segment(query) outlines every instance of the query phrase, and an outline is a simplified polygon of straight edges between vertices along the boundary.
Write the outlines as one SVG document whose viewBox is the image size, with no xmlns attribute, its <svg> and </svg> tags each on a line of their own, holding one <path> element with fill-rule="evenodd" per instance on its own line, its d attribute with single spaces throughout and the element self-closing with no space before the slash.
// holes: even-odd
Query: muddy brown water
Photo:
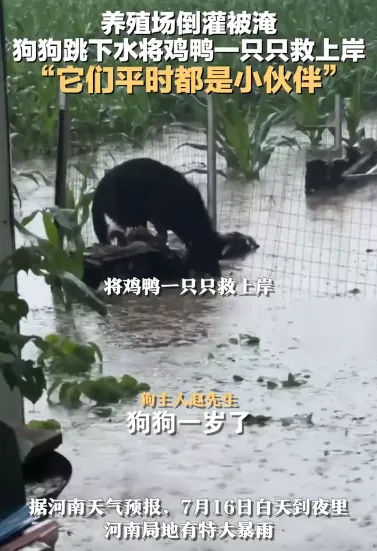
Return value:
<svg viewBox="0 0 377 551">
<path fill-rule="evenodd" d="M 275 541 L 279 548 L 352 551 L 377 547 L 375 537 L 377 453 L 376 408 L 377 312 L 375 298 L 377 253 L 365 251 L 377 249 L 375 192 L 372 186 L 352 194 L 306 202 L 303 196 L 302 152 L 278 151 L 260 185 L 219 182 L 219 227 L 224 230 L 238 229 L 254 236 L 261 246 L 257 253 L 225 269 L 236 278 L 273 277 L 277 292 L 270 297 L 183 297 L 171 290 L 160 297 L 111 297 L 107 321 L 83 309 L 70 316 L 55 309 L 48 289 L 38 278 L 22 275 L 19 288 L 32 308 L 23 330 L 43 334 L 59 331 L 76 339 L 96 341 L 104 353 L 104 373 L 119 376 L 127 373 L 149 383 L 154 393 L 233 392 L 239 400 L 239 410 L 273 417 L 267 427 L 246 427 L 243 435 L 236 435 L 236 419 L 228 419 L 221 433 L 208 437 L 201 426 L 180 426 L 176 435 L 130 435 L 126 425 L 127 412 L 140 409 L 138 401 L 114 408 L 111 420 L 96 417 L 87 410 L 74 412 L 48 407 L 44 401 L 27 408 L 28 419 L 58 418 L 65 430 L 62 451 L 73 464 L 73 477 L 62 497 L 84 499 L 129 499 L 159 497 L 174 522 L 212 520 L 221 526 L 227 520 L 234 524 L 242 518 L 184 516 L 180 499 L 208 498 L 213 499 L 346 498 L 349 502 L 350 518 L 262 518 L 276 523 Z M 105 540 L 105 521 L 123 521 L 109 510 L 105 518 L 62 518 L 59 548 L 101 551 L 106 546 L 116 545 Z M 53 189 L 20 179 L 23 215 L 52 203 Z M 221 541 L 185 541 L 185 549 L 205 550 L 247 546 L 245 541 L 228 539 Z M 184 545 L 167 539 L 159 542 L 151 540 L 126 542 L 128 550 Z M 282 382 L 292 372 L 307 382 L 298 388 L 266 388 L 266 381 Z M 260 347 L 248 347 L 229 339 L 244 333 L 260 336 Z M 168 135 L 157 157 L 174 165 L 171 144 L 176 138 Z M 187 410 L 177 409 L 178 418 L 203 418 L 201 410 Z M 37 162 L 27 168 L 41 168 L 49 177 L 54 168 Z M 104 152 L 99 160 L 99 176 L 108 161 Z M 38 218 L 31 227 L 36 231 L 42 231 Z M 262 547 L 268 543 L 257 540 L 253 545 Z M 313 426 L 307 423 L 307 415 L 312 414 Z M 70 179 L 79 178 L 71 168 Z M 234 374 L 244 379 L 234 383 Z M 198 154 L 195 163 L 205 162 Z"/>
</svg>

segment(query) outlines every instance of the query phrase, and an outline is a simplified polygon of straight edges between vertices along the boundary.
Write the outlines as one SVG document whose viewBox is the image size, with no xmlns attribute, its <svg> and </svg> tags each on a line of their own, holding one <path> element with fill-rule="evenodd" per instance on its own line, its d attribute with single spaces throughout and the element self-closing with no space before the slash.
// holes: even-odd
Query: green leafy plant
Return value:
<svg viewBox="0 0 377 551">
<path fill-rule="evenodd" d="M 85 249 L 85 242 L 82 235 L 83 229 L 90 217 L 90 207 L 93 197 L 94 189 L 88 189 L 88 179 L 84 178 L 78 194 L 78 198 L 76 198 L 72 188 L 68 186 L 66 190 L 66 208 L 52 207 L 43 210 L 37 209 L 23 219 L 18 227 L 19 231 L 27 237 L 39 240 L 36 236 L 31 234 L 26 228 L 34 219 L 37 215 L 41 213 L 43 218 L 44 227 L 48 241 L 54 248 L 58 249 L 60 244 L 71 252 L 77 253 L 77 257 L 82 260 L 83 258 L 82 254 Z M 61 232 L 61 236 L 59 236 L 59 227 Z M 23 174 L 30 177 L 29 174 Z"/>
<path fill-rule="evenodd" d="M 122 378 L 118 379 L 112 376 L 106 376 L 95 379 L 86 379 L 80 382 L 76 381 L 72 382 L 62 381 L 62 379 L 57 378 L 49 389 L 48 396 L 49 403 L 53 403 L 51 398 L 55 391 L 58 391 L 58 403 L 66 408 L 75 409 L 81 407 L 83 404 L 82 398 L 86 399 L 89 403 L 94 402 L 94 407 L 120 403 L 121 400 L 132 398 L 142 392 L 149 392 L 150 386 L 145 383 L 140 383 L 133 377 L 125 374 Z"/>
<path fill-rule="evenodd" d="M 0 291 L 0 344 L 1 362 L 4 378 L 11 388 L 17 387 L 25 398 L 36 404 L 46 388 L 45 374 L 51 366 L 51 358 L 59 357 L 68 361 L 68 350 L 75 351 L 73 357 L 76 362 L 79 355 L 90 366 L 94 351 L 99 352 L 92 344 L 87 347 L 79 347 L 73 343 L 69 345 L 67 338 L 57 342 L 54 338 L 44 339 L 36 335 L 25 335 L 14 332 L 14 327 L 18 326 L 21 320 L 27 317 L 29 310 L 28 303 L 16 292 Z M 64 212 L 57 208 L 39 210 L 43 218 L 47 238 L 42 238 L 27 230 L 26 225 L 37 213 L 22 222 L 16 221 L 16 227 L 35 244 L 22 246 L 0 263 L 0 282 L 2 286 L 10 275 L 16 276 L 21 272 L 32 273 L 43 278 L 67 309 L 71 309 L 74 301 L 85 305 L 102 315 L 106 316 L 106 305 L 80 280 L 83 265 L 82 250 L 78 249 L 73 255 L 61 248 L 55 223 L 56 219 L 65 220 Z M 25 346 L 30 343 L 34 345 L 40 353 L 38 360 L 23 359 L 22 355 Z M 76 220 L 73 216 L 70 223 L 62 226 L 68 240 L 75 236 Z M 56 351 L 61 347 L 60 355 Z"/>
<path fill-rule="evenodd" d="M 270 136 L 273 126 L 280 124 L 288 118 L 291 110 L 285 110 L 281 112 L 268 112 L 263 98 L 259 102 L 256 108 L 250 104 L 246 111 L 242 109 L 234 94 L 230 98 L 220 95 L 214 99 L 216 106 L 216 149 L 218 154 L 225 159 L 229 175 L 249 180 L 259 180 L 261 170 L 267 166 L 276 147 L 283 146 L 294 147 L 297 143 L 296 139 L 283 136 Z M 196 109 L 197 119 L 201 126 L 202 133 L 207 136 L 207 131 L 205 119 L 207 107 L 205 101 L 192 97 L 197 105 Z M 186 142 L 179 147 L 189 147 L 202 151 L 207 151 L 207 145 Z"/>
<path fill-rule="evenodd" d="M 28 427 L 32 429 L 53 430 L 59 430 L 61 429 L 61 425 L 57 420 L 53 419 L 48 419 L 43 421 L 41 420 L 30 420 L 27 425 Z"/>
<path fill-rule="evenodd" d="M 295 125 L 295 130 L 307 137 L 310 142 L 310 147 L 318 147 L 322 142 L 324 133 L 328 126 L 330 115 L 333 111 L 332 98 L 327 95 L 311 94 L 304 92 L 300 94 L 291 93 L 290 98 L 294 105 L 294 113 L 293 117 Z"/>
<path fill-rule="evenodd" d="M 354 94 L 349 98 L 345 98 L 345 104 L 344 111 L 348 136 L 349 137 L 344 138 L 345 143 L 350 147 L 355 145 L 363 138 L 365 138 L 365 129 L 360 127 L 361 118 L 363 113 L 362 110 L 362 99 L 361 90 L 355 82 L 355 87 Z M 359 78 L 355 81 L 358 82 Z"/>
<path fill-rule="evenodd" d="M 22 203 L 20 195 L 17 187 L 14 181 L 17 178 L 25 178 L 31 180 L 39 187 L 41 182 L 48 186 L 52 185 L 52 182 L 41 172 L 37 170 L 29 171 L 25 172 L 19 170 L 12 166 L 12 195 L 14 200 L 17 201 L 20 208 Z"/>
<path fill-rule="evenodd" d="M 51 404 L 51 394 L 59 388 L 59 403 L 69 408 L 80 407 L 82 396 L 99 405 L 116 403 L 125 398 L 134 396 L 140 392 L 150 390 L 149 385 L 139 382 L 131 376 L 125 375 L 119 381 L 114 377 L 87 378 L 77 382 L 77 377 L 89 376 L 96 364 L 101 372 L 103 357 L 98 345 L 92 342 L 86 344 L 73 341 L 61 335 L 51 334 L 43 338 L 37 335 L 25 335 L 14 332 L 14 327 L 28 315 L 29 309 L 27 302 L 16 292 L 0 291 L 0 342 L 1 366 L 4 377 L 10 388 L 18 388 L 24 398 L 36 403 L 47 388 L 46 376 L 55 377 L 47 393 L 47 399 Z M 71 309 L 74 302 L 82 303 L 105 317 L 106 309 L 104 303 L 79 279 L 82 275 L 84 243 L 81 234 L 88 217 L 91 192 L 87 190 L 86 178 L 77 200 L 70 189 L 67 193 L 67 209 L 52 208 L 35 211 L 21 221 L 15 223 L 18 229 L 32 244 L 21 247 L 0 263 L 0 286 L 11 275 L 18 275 L 21 271 L 30 272 L 45 279 L 55 297 L 63 303 L 66 309 Z M 43 238 L 31 232 L 27 226 L 38 214 L 42 216 L 46 237 Z M 22 358 L 26 344 L 33 344 L 39 353 L 36 360 Z M 62 248 L 56 225 L 57 221 L 62 232 L 63 240 L 72 250 Z M 33 421 L 30 426 L 47 428 L 38 421 Z M 67 381 L 66 377 L 76 379 Z M 46 422 L 51 426 L 51 419 Z"/>
<path fill-rule="evenodd" d="M 125 138 L 135 148 L 141 147 L 147 141 L 157 137 L 161 134 L 164 124 L 171 120 L 171 115 L 167 112 L 161 109 L 161 100 L 152 94 L 147 94 L 145 90 L 139 89 L 131 96 L 126 96 L 124 103 L 108 107 L 107 117 L 110 125 L 117 134 L 117 140 L 120 136 Z M 125 125 L 123 131 L 119 134 L 116 130 L 116 121 L 120 119 L 125 120 Z"/>
<path fill-rule="evenodd" d="M 41 63 L 16 63 L 12 56 L 13 39 L 27 37 L 32 40 L 53 37 L 58 40 L 69 37 L 97 38 L 102 13 L 109 8 L 104 0 L 84 0 L 79 9 L 73 0 L 67 0 L 63 3 L 41 0 L 35 0 L 31 3 L 24 0 L 5 0 L 6 18 L 11 120 L 16 137 L 15 148 L 17 155 L 30 156 L 40 153 L 48 154 L 56 150 L 56 129 L 58 118 L 58 86 L 55 78 L 41 78 Z M 279 0 L 269 0 L 268 7 L 265 0 L 255 0 L 252 5 L 246 0 L 216 0 L 211 0 L 206 7 L 207 11 L 216 10 L 243 12 L 262 12 L 266 10 L 278 14 L 277 37 L 292 40 L 296 37 L 307 37 L 315 41 L 320 50 L 324 36 L 334 43 L 340 43 L 343 37 L 363 37 L 367 45 L 367 59 L 356 63 L 347 60 L 343 65 L 353 66 L 356 71 L 363 71 L 363 66 L 370 69 L 363 87 L 363 98 L 372 109 L 376 104 L 377 52 L 374 24 L 377 14 L 377 5 L 372 2 L 357 3 L 353 0 L 327 2 L 323 0 L 309 5 L 306 0 L 286 0 L 283 5 Z M 93 144 L 118 139 L 122 132 L 142 143 L 161 122 L 154 121 L 152 114 L 169 113 L 176 121 L 194 121 L 193 103 L 189 94 L 179 94 L 179 102 L 172 94 L 152 93 L 149 97 L 151 115 L 147 116 L 143 113 L 142 100 L 137 97 L 142 87 L 135 87 L 136 93 L 126 94 L 120 86 L 113 94 L 102 95 L 85 93 L 69 95 L 69 104 L 72 126 L 72 135 L 83 150 Z M 269 104 L 275 109 L 285 109 L 291 102 L 288 94 L 278 93 L 267 98 Z M 231 46 L 240 47 L 240 37 L 228 35 L 212 36 L 215 46 Z M 127 0 L 127 11 L 150 11 L 150 4 L 145 0 Z M 177 12 L 182 9 L 182 4 L 176 0 L 161 0 L 158 9 Z M 233 70 L 243 69 L 238 54 L 226 55 L 225 65 L 231 64 Z M 188 12 L 203 9 L 198 2 L 191 0 L 184 5 Z M 253 59 L 253 69 L 264 71 L 266 64 Z M 246 109 L 252 97 L 248 94 L 244 94 L 240 101 Z M 338 83 L 345 78 L 339 63 L 338 72 L 334 80 Z M 140 65 L 140 60 L 129 59 L 127 66 Z M 111 57 L 105 60 L 106 65 L 120 63 Z M 88 64 L 96 62 L 91 52 Z M 123 10 L 124 6 L 118 1 L 116 9 Z M 293 70 L 298 66 L 293 63 L 289 68 Z M 219 53 L 215 54 L 215 61 L 219 61 Z M 165 62 L 174 66 L 174 61 Z M 135 36 L 136 41 L 143 38 Z M 151 62 L 147 65 L 157 65 Z"/>
<path fill-rule="evenodd" d="M 347 136 L 343 136 L 342 140 L 346 145 L 348 147 L 353 147 L 365 138 L 365 128 L 359 126 L 363 115 L 363 95 L 366 76 L 368 73 L 364 71 L 355 70 L 351 70 L 345 79 L 345 86 L 350 93 L 351 94 L 343 99 L 344 109 L 344 116 L 346 124 Z"/>
<path fill-rule="evenodd" d="M 41 364 L 52 374 L 82 375 L 90 372 L 98 360 L 102 366 L 102 353 L 98 346 L 92 342 L 85 344 L 78 343 L 56 334 L 52 334 L 45 337 L 44 341 L 50 345 L 46 351 L 42 351 L 38 357 L 37 364 Z"/>
</svg>

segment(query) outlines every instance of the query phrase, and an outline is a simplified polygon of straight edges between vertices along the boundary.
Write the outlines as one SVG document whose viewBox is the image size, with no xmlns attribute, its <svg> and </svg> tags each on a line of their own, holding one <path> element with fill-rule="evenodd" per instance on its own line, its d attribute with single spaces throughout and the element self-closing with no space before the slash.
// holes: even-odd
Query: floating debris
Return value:
<svg viewBox="0 0 377 551">
<path fill-rule="evenodd" d="M 348 290 L 349 294 L 351 294 L 356 295 L 361 293 L 360 289 L 356 288 L 353 289 L 352 288 L 349 292 Z"/>
<path fill-rule="evenodd" d="M 255 416 L 251 414 L 248 414 L 243 421 L 244 425 L 249 426 L 251 426 L 256 425 L 260 427 L 263 427 L 273 418 L 262 415 L 257 415 Z"/>
<path fill-rule="evenodd" d="M 34 483 L 28 481 L 25 485 L 26 500 L 29 501 L 33 498 L 36 499 L 43 499 L 47 495 L 55 494 L 59 494 L 61 490 L 65 487 L 67 483 L 65 478 L 61 476 L 57 476 L 55 477 L 47 478 L 46 480 L 34 482 Z"/>
<path fill-rule="evenodd" d="M 275 422 L 281 423 L 281 426 L 288 427 L 297 422 L 303 423 L 308 427 L 315 426 L 312 420 L 313 414 L 311 413 L 309 414 L 297 414 L 291 417 L 279 418 L 274 419 L 269 416 L 248 414 L 243 421 L 244 426 L 256 426 L 263 427 L 267 425 L 270 421 Z"/>
<path fill-rule="evenodd" d="M 108 407 L 103 407 L 97 406 L 92 409 L 92 412 L 99 417 L 104 418 L 110 417 L 112 413 L 112 408 Z"/>
<path fill-rule="evenodd" d="M 260 338 L 256 336 L 254 336 L 247 334 L 241 334 L 239 335 L 241 342 L 241 344 L 248 346 L 254 346 L 259 345 L 260 341 Z"/>
<path fill-rule="evenodd" d="M 251 253 L 256 251 L 260 247 L 258 243 L 250 236 L 249 236 L 236 231 L 223 234 L 219 233 L 219 237 L 221 245 L 221 260 L 237 259 L 241 259 Z"/>
<path fill-rule="evenodd" d="M 289 417 L 280 419 L 282 426 L 285 427 L 291 426 L 294 422 L 300 421 L 300 422 L 305 424 L 310 427 L 314 426 L 314 424 L 312 420 L 313 414 L 311 413 L 307 415 L 297 414 L 292 417 Z"/>
<path fill-rule="evenodd" d="M 283 381 L 282 384 L 283 388 L 292 388 L 301 386 L 305 383 L 303 382 L 298 381 L 292 373 L 289 373 L 287 379 L 288 380 Z"/>
</svg>

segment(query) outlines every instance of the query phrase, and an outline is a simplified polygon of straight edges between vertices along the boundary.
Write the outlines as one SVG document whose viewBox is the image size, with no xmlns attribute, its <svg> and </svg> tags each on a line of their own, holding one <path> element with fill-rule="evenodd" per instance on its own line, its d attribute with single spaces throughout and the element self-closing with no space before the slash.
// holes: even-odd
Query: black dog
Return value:
<svg viewBox="0 0 377 551">
<path fill-rule="evenodd" d="M 105 214 L 121 228 L 126 229 L 130 227 L 146 226 L 148 222 L 152 223 L 158 233 L 166 243 L 168 230 L 173 231 L 186 246 L 189 253 L 188 262 L 192 269 L 201 274 L 207 274 L 212 277 L 221 277 L 221 271 L 218 252 L 220 247 L 218 235 L 215 231 L 199 190 L 182 175 L 172 168 L 157 161 L 147 158 L 140 158 L 126 161 L 107 172 L 98 185 L 93 198 L 92 211 L 93 224 L 96 235 L 101 244 L 109 244 L 109 233 Z"/>
</svg>

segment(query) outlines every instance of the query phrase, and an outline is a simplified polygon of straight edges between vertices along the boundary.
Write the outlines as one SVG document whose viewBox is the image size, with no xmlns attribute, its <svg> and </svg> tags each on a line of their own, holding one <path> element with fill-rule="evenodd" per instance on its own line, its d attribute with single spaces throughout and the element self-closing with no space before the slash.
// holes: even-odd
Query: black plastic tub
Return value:
<svg viewBox="0 0 377 551">
<path fill-rule="evenodd" d="M 69 483 L 72 475 L 72 466 L 69 460 L 58 452 L 54 451 L 25 462 L 23 466 L 24 481 L 27 501 L 30 501 L 31 498 L 42 499 L 57 499 Z M 39 518 L 40 521 L 48 515 Z"/>
<path fill-rule="evenodd" d="M 343 174 L 359 162 L 362 157 L 362 153 L 356 148 L 352 147 L 347 149 L 346 155 L 346 159 L 334 159 L 330 161 L 318 158 L 306 162 L 305 179 L 305 195 L 312 195 L 317 192 L 329 190 L 334 190 L 338 189 L 340 185 L 344 183 Z M 373 156 L 367 162 L 358 168 L 358 172 L 364 173 L 374 165 Z"/>
</svg>

